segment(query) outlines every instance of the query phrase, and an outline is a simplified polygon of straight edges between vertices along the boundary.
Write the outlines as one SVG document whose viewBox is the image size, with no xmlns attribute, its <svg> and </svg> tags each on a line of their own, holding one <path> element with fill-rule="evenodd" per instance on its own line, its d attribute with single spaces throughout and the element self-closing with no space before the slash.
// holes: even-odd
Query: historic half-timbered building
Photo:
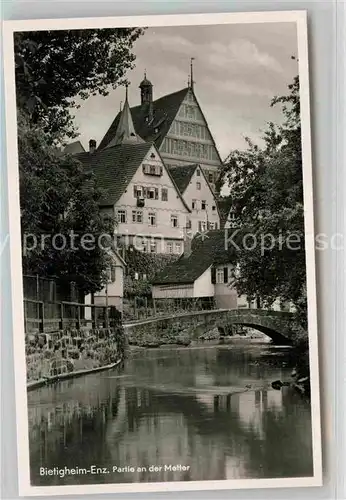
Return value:
<svg viewBox="0 0 346 500">
<path fill-rule="evenodd" d="M 106 216 L 115 217 L 117 222 L 115 229 L 117 243 L 121 246 L 128 246 L 133 245 L 136 249 L 152 253 L 170 253 L 181 254 L 184 249 L 184 242 L 185 230 L 191 211 L 177 187 L 154 142 L 145 142 L 137 133 L 133 122 L 126 92 L 126 100 L 118 121 L 117 128 L 111 140 L 102 148 L 96 148 L 95 141 L 90 141 L 89 151 L 77 155 L 78 159 L 84 164 L 85 169 L 93 172 L 97 179 L 98 186 L 105 192 L 104 196 L 100 203 L 100 210 Z"/>
<path fill-rule="evenodd" d="M 190 232 L 192 236 L 198 233 L 220 228 L 220 219 L 217 201 L 215 194 L 212 189 L 200 164 L 193 164 L 173 168 L 171 166 L 170 171 L 173 178 L 184 199 L 191 211 L 191 213 L 187 220 L 187 228 Z"/>
<path fill-rule="evenodd" d="M 214 190 L 222 162 L 209 127 L 195 93 L 192 79 L 188 87 L 154 100 L 153 95 L 153 86 L 146 76 L 140 85 L 141 104 L 131 108 L 131 112 L 135 129 L 138 135 L 147 142 L 154 142 L 165 164 L 171 168 L 196 163 L 200 164 L 210 184 Z M 99 145 L 99 149 L 103 149 L 114 139 L 121 116 L 119 111 Z"/>
<path fill-rule="evenodd" d="M 89 140 L 89 151 L 84 151 L 77 142 L 69 146 L 86 168 L 94 173 L 100 188 L 106 193 L 99 207 L 102 212 L 116 217 L 117 223 L 115 230 L 122 245 L 134 245 L 137 249 L 152 253 L 164 253 L 183 254 L 186 239 L 198 233 L 221 227 L 215 187 L 221 164 L 221 160 L 214 141 L 194 91 L 192 75 L 188 87 L 155 100 L 153 98 L 153 86 L 146 76 L 140 85 L 141 105 L 130 108 L 127 89 L 125 102 L 98 146 L 94 140 Z"/>
</svg>

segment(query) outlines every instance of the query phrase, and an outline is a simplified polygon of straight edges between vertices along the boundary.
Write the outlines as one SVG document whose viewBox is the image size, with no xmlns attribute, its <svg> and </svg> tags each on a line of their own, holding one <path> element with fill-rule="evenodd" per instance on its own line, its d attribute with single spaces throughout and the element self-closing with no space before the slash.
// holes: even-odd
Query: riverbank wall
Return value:
<svg viewBox="0 0 346 500">
<path fill-rule="evenodd" d="M 39 333 L 28 334 L 25 339 L 27 378 L 28 388 L 37 386 L 49 381 L 81 375 L 97 370 L 106 369 L 120 362 L 125 357 L 125 337 L 123 327 L 119 325 L 115 327 L 94 329 L 90 328 L 79 329 L 66 329 L 47 334 Z"/>
</svg>

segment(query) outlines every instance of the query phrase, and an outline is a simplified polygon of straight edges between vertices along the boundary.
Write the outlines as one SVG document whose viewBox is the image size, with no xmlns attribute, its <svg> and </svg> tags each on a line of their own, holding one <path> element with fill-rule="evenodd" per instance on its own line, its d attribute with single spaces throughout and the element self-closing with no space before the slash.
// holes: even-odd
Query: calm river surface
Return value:
<svg viewBox="0 0 346 500">
<path fill-rule="evenodd" d="M 280 352 L 278 348 L 262 344 L 237 345 L 182 348 L 163 348 L 133 352 L 123 368 L 91 375 L 33 391 L 28 393 L 31 476 L 33 485 L 50 485 L 191 480 L 212 480 L 312 476 L 312 446 L 310 405 L 288 387 L 278 392 L 269 385 L 276 379 L 289 380 L 291 369 L 273 367 L 264 362 L 263 357 Z M 42 475 L 39 468 L 84 468 L 91 471 L 93 465 L 101 469 L 98 474 Z M 127 467 L 134 469 L 113 473 L 114 467 Z"/>
</svg>

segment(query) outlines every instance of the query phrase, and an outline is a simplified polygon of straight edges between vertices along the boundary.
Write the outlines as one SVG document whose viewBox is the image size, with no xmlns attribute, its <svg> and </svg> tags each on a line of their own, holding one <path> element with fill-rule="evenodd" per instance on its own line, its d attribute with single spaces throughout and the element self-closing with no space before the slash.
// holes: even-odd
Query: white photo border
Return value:
<svg viewBox="0 0 346 500">
<path fill-rule="evenodd" d="M 7 166 L 8 184 L 11 284 L 14 357 L 18 469 L 19 496 L 29 496 L 145 492 L 213 490 L 302 487 L 323 486 L 322 473 L 321 424 L 316 290 L 316 276 L 314 234 L 313 181 L 311 150 L 310 105 L 307 25 L 307 11 L 296 11 L 237 13 L 183 14 L 95 18 L 45 19 L 13 21 L 4 21 L 3 26 L 4 71 L 5 87 Z M 311 379 L 311 402 L 313 457 L 313 473 L 312 477 L 233 480 L 147 483 L 133 483 L 61 486 L 31 486 L 30 478 L 28 420 L 23 299 L 18 160 L 14 50 L 13 36 L 14 32 L 77 29 L 88 29 L 143 26 L 153 27 L 199 25 L 272 23 L 291 22 L 297 25 L 298 59 L 300 83 L 304 198 L 308 311 L 310 369 Z"/>
</svg>

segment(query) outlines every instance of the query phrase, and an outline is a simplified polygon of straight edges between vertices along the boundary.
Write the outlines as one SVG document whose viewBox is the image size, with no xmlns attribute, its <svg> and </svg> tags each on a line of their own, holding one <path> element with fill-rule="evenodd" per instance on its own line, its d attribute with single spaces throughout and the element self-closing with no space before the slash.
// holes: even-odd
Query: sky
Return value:
<svg viewBox="0 0 346 500">
<path fill-rule="evenodd" d="M 270 107 L 271 99 L 277 95 L 287 94 L 287 87 L 298 73 L 298 63 L 290 56 L 297 56 L 297 40 L 296 25 L 292 23 L 262 23 L 260 24 L 239 24 L 150 28 L 135 43 L 133 51 L 136 56 L 135 68 L 126 75 L 130 82 L 129 93 L 129 105 L 134 106 L 140 104 L 140 91 L 138 87 L 146 69 L 147 76 L 153 85 L 154 99 L 181 89 L 187 86 L 190 68 L 190 58 L 194 57 L 194 69 L 195 93 L 206 118 L 222 159 L 225 159 L 233 149 L 246 149 L 245 136 L 259 142 L 268 121 L 279 123 L 282 116 L 280 106 Z M 95 96 L 81 102 L 81 108 L 74 111 L 75 121 L 80 133 L 79 139 L 87 150 L 89 139 L 93 138 L 99 143 L 118 112 L 125 95 L 124 86 L 110 91 L 109 96 Z"/>
</svg>

